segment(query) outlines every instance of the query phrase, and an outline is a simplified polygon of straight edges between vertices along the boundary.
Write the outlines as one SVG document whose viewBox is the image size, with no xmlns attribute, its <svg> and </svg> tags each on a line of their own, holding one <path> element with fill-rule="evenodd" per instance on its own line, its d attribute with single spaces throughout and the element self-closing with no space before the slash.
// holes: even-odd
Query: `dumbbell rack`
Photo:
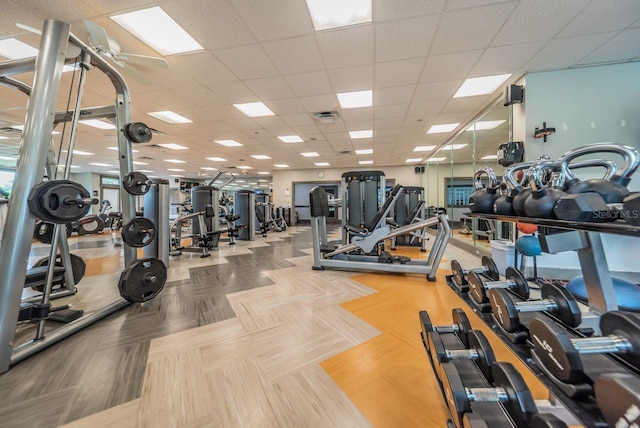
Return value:
<svg viewBox="0 0 640 428">
<path fill-rule="evenodd" d="M 583 248 L 576 248 L 586 284 L 590 310 L 596 313 L 602 313 L 618 309 L 614 291 L 603 248 L 600 233 L 605 233 L 640 237 L 640 228 L 622 222 L 608 223 L 584 223 L 568 221 L 486 214 L 466 213 L 468 217 L 492 220 L 527 223 L 582 232 L 582 238 Z M 545 385 L 554 399 L 560 403 L 586 427 L 602 427 L 607 425 L 594 399 L 574 400 L 565 395 L 561 389 L 549 379 L 542 369 L 532 360 L 531 353 L 532 346 L 530 342 L 519 344 L 514 344 L 506 333 L 496 325 L 490 313 L 482 313 L 472 304 L 470 298 L 465 294 L 459 293 L 453 282 L 453 276 L 449 274 L 446 278 L 448 284 L 514 353 Z M 573 337 L 585 337 L 579 331 L 571 329 L 567 329 Z M 540 312 L 541 316 L 554 317 L 544 312 Z"/>
</svg>

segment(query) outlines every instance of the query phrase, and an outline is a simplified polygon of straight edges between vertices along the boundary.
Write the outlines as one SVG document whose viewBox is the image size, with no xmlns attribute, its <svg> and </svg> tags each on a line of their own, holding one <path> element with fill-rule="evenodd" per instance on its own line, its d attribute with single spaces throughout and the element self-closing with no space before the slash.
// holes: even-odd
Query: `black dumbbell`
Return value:
<svg viewBox="0 0 640 428">
<path fill-rule="evenodd" d="M 468 347 L 468 334 L 471 329 L 471 325 L 465 312 L 459 308 L 454 308 L 452 311 L 452 324 L 446 325 L 440 325 L 434 326 L 431 321 L 426 311 L 420 311 L 419 316 L 422 328 L 422 338 L 425 345 L 430 352 L 427 334 L 431 332 L 446 333 L 456 333 L 462 343 L 466 347 Z"/>
<path fill-rule="evenodd" d="M 499 271 L 494 261 L 489 257 L 483 256 L 481 260 L 483 266 L 467 270 L 463 269 L 459 262 L 456 260 L 451 260 L 451 270 L 459 286 L 467 285 L 467 277 L 470 272 L 473 272 L 484 275 L 494 280 L 499 280 Z"/>
<path fill-rule="evenodd" d="M 453 417 L 456 418 L 455 423 L 460 428 L 464 423 L 463 418 L 465 413 L 471 412 L 471 402 L 494 402 L 501 403 L 509 416 L 513 421 L 516 427 L 529 427 L 530 419 L 538 412 L 532 394 L 520 374 L 510 362 L 496 362 L 493 366 L 493 376 L 495 388 L 466 388 L 462 379 L 454 363 L 442 363 L 443 376 L 442 381 L 445 399 Z"/>
<path fill-rule="evenodd" d="M 479 275 L 473 272 L 469 273 L 468 277 L 469 285 L 469 295 L 477 304 L 489 303 L 487 292 L 492 289 L 498 288 L 509 289 L 515 294 L 525 300 L 529 298 L 529 286 L 527 281 L 523 274 L 517 269 L 513 267 L 507 267 L 505 274 L 506 280 L 500 281 L 486 281 Z"/>
<path fill-rule="evenodd" d="M 493 318 L 505 331 L 509 332 L 522 331 L 524 328 L 520 322 L 518 313 L 533 312 L 540 312 L 547 311 L 564 324 L 570 327 L 576 327 L 582 322 L 581 311 L 577 301 L 569 291 L 564 288 L 551 284 L 543 284 L 541 291 L 542 300 L 536 300 L 521 302 L 514 302 L 508 293 L 502 289 L 492 289 L 489 293 L 492 310 Z"/>
<path fill-rule="evenodd" d="M 551 321 L 539 318 L 535 318 L 530 324 L 529 331 L 537 355 L 547 369 L 560 381 L 571 384 L 581 383 L 585 381 L 584 368 L 579 354 L 608 353 L 615 353 L 635 367 L 640 367 L 640 314 L 617 311 L 612 311 L 602 315 L 600 322 L 600 329 L 603 336 L 587 338 L 570 338 L 565 331 Z"/>
<path fill-rule="evenodd" d="M 431 331 L 427 336 L 432 360 L 438 371 L 438 377 L 442 377 L 441 368 L 441 364 L 454 360 L 464 359 L 473 360 L 488 382 L 493 383 L 492 372 L 492 368 L 495 361 L 495 355 L 488 340 L 482 332 L 478 330 L 472 330 L 467 334 L 468 340 L 468 344 L 467 349 L 447 349 L 439 333 Z"/>
<path fill-rule="evenodd" d="M 635 427 L 640 426 L 640 378 L 631 374 L 619 373 L 610 373 L 601 376 L 597 379 L 594 386 L 596 399 L 599 407 L 607 423 L 612 427 Z"/>
</svg>

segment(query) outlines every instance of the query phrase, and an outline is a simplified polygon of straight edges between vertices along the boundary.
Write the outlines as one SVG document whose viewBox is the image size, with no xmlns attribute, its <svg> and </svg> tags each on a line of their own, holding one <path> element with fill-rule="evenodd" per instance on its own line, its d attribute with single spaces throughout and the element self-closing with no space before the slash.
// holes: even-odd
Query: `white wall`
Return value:
<svg viewBox="0 0 640 428">
<path fill-rule="evenodd" d="M 93 190 L 98 191 L 98 197 L 100 197 L 100 175 L 93 173 L 71 173 L 70 176 L 70 180 L 77 182 L 86 188 L 93 197 Z M 92 207 L 91 213 L 98 214 L 100 209 L 100 204 L 94 205 Z"/>
</svg>

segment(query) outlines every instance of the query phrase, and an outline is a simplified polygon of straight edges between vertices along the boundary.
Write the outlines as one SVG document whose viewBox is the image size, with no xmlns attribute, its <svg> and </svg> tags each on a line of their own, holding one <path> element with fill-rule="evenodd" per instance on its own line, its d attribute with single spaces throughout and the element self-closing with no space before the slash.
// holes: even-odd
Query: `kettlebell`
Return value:
<svg viewBox="0 0 640 428">
<path fill-rule="evenodd" d="M 604 142 L 602 143 L 595 143 L 575 149 L 567 153 L 558 160 L 560 164 L 565 178 L 567 193 L 579 193 L 594 192 L 600 194 L 606 203 L 620 203 L 629 193 L 627 186 L 632 176 L 640 164 L 640 154 L 634 147 Z M 614 153 L 619 155 L 623 158 L 623 163 L 619 170 L 609 178 L 597 179 L 592 179 L 581 181 L 576 178 L 571 172 L 570 164 L 571 160 L 581 156 L 596 153 Z"/>
<path fill-rule="evenodd" d="M 597 167 L 602 167 L 606 169 L 603 179 L 608 180 L 618 171 L 617 165 L 613 162 L 608 160 L 600 159 L 591 159 L 583 161 L 575 162 L 571 162 L 568 166 L 571 174 L 573 174 L 573 171 L 577 169 Z M 581 180 L 575 177 L 570 182 L 566 180 L 566 174 L 565 177 L 564 189 L 565 191 L 570 187 L 576 184 Z"/>
<path fill-rule="evenodd" d="M 531 167 L 529 171 L 531 194 L 526 200 L 524 204 L 524 210 L 526 215 L 530 217 L 556 219 L 553 209 L 558 199 L 567 194 L 562 190 L 563 178 L 563 173 L 560 163 L 552 161 L 543 161 L 537 163 Z M 542 183 L 543 174 L 545 170 L 551 170 L 553 178 L 549 187 L 544 187 Z"/>
<path fill-rule="evenodd" d="M 520 185 L 517 189 L 512 204 L 513 209 L 516 216 L 526 216 L 524 209 L 524 204 L 525 202 L 531 194 L 531 189 L 529 185 L 529 178 L 528 173 L 529 169 L 526 169 L 523 177 L 521 181 L 525 186 Z M 531 166 L 535 165 L 536 162 L 549 161 L 550 157 L 546 155 L 541 155 Z"/>
<path fill-rule="evenodd" d="M 479 169 L 478 169 L 474 175 L 474 185 L 476 190 L 472 193 L 469 199 L 469 208 L 472 213 L 479 213 L 492 214 L 494 201 L 499 197 L 497 186 L 497 179 L 494 171 L 492 168 L 484 167 Z M 488 178 L 487 188 L 485 188 L 481 180 L 481 176 L 486 174 Z"/>
<path fill-rule="evenodd" d="M 520 194 L 525 190 L 515 178 L 514 176 L 515 172 L 527 169 L 533 165 L 533 162 L 523 162 L 508 167 L 504 170 L 503 177 L 503 181 L 507 188 L 507 192 L 495 200 L 493 209 L 495 214 L 511 216 L 516 215 L 523 215 L 521 214 L 516 214 L 513 204 L 515 197 Z"/>
</svg>

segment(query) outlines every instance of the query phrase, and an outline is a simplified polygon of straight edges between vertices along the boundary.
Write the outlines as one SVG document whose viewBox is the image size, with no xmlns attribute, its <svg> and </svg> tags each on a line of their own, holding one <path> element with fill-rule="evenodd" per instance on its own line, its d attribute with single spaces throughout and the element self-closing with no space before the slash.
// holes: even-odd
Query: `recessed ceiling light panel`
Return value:
<svg viewBox="0 0 640 428">
<path fill-rule="evenodd" d="M 185 163 L 187 162 L 183 160 L 173 159 L 164 159 L 165 162 L 174 163 Z"/>
<path fill-rule="evenodd" d="M 264 103 L 260 102 L 252 102 L 254 103 L 249 103 L 233 104 L 233 106 L 242 112 L 246 115 L 250 117 L 254 117 L 273 116 L 274 114 Z"/>
<path fill-rule="evenodd" d="M 260 160 L 267 160 L 272 158 L 266 155 L 252 155 L 253 158 Z"/>
<path fill-rule="evenodd" d="M 329 166 L 331 165 L 327 162 L 317 162 L 319 163 L 315 163 L 315 165 L 320 167 L 325 166 Z"/>
<path fill-rule="evenodd" d="M 234 140 L 215 140 L 215 142 L 224 146 L 231 147 L 235 147 L 242 146 L 244 145 Z"/>
<path fill-rule="evenodd" d="M 177 124 L 192 123 L 192 121 L 174 112 L 170 111 L 160 111 L 156 112 L 152 112 L 146 113 L 149 115 L 158 119 L 166 122 L 172 124 Z"/>
<path fill-rule="evenodd" d="M 227 159 L 219 157 L 208 157 L 205 159 L 210 160 L 216 162 L 226 162 L 227 160 Z"/>
<path fill-rule="evenodd" d="M 355 139 L 372 138 L 373 136 L 373 130 L 362 130 L 358 131 L 350 131 L 349 134 L 351 139 Z"/>
<path fill-rule="evenodd" d="M 421 162 L 422 160 L 422 158 L 409 158 L 404 162 L 409 163 Z"/>
<path fill-rule="evenodd" d="M 356 108 L 369 107 L 373 105 L 372 90 L 366 90 L 362 91 L 358 91 L 342 93 L 338 93 L 337 97 L 340 104 L 341 108 L 345 109 Z"/>
<path fill-rule="evenodd" d="M 38 55 L 38 49 L 35 48 L 21 41 L 14 38 L 8 38 L 6 39 L 0 40 L 0 55 L 10 60 L 27 58 L 34 57 Z"/>
<path fill-rule="evenodd" d="M 285 143 L 297 143 L 305 141 L 297 135 L 292 135 L 290 136 L 278 136 L 278 139 Z"/>
<path fill-rule="evenodd" d="M 466 79 L 453 97 L 453 98 L 457 98 L 490 94 L 497 90 L 499 86 L 503 84 L 512 74 L 501 74 L 503 75 L 498 75 L 479 77 Z"/>
<path fill-rule="evenodd" d="M 173 150 L 186 150 L 189 148 L 175 143 L 164 143 L 162 144 L 158 144 L 158 146 L 166 148 Z"/>
<path fill-rule="evenodd" d="M 355 150 L 355 154 L 358 155 L 362 155 L 373 154 L 373 149 L 361 149 L 359 150 Z"/>
<path fill-rule="evenodd" d="M 369 165 L 373 164 L 373 160 L 365 160 L 363 161 L 359 161 L 359 164 L 362 165 Z"/>
<path fill-rule="evenodd" d="M 372 0 L 306 0 L 307 5 L 315 30 L 317 31 L 365 23 L 372 21 Z"/>
<path fill-rule="evenodd" d="M 434 150 L 436 146 L 434 145 L 431 145 L 427 146 L 419 146 L 415 147 L 413 151 L 415 152 L 419 152 L 430 151 Z"/>
<path fill-rule="evenodd" d="M 287 168 L 290 166 L 286 164 L 274 164 L 274 167 L 281 168 Z"/>
<path fill-rule="evenodd" d="M 306 152 L 304 153 L 300 153 L 302 156 L 307 157 L 319 157 L 319 154 L 316 152 Z"/>
<path fill-rule="evenodd" d="M 447 133 L 452 131 L 460 125 L 460 123 L 450 123 L 448 124 L 444 124 L 432 125 L 428 131 L 426 132 L 427 134 L 442 133 Z"/>
</svg>

